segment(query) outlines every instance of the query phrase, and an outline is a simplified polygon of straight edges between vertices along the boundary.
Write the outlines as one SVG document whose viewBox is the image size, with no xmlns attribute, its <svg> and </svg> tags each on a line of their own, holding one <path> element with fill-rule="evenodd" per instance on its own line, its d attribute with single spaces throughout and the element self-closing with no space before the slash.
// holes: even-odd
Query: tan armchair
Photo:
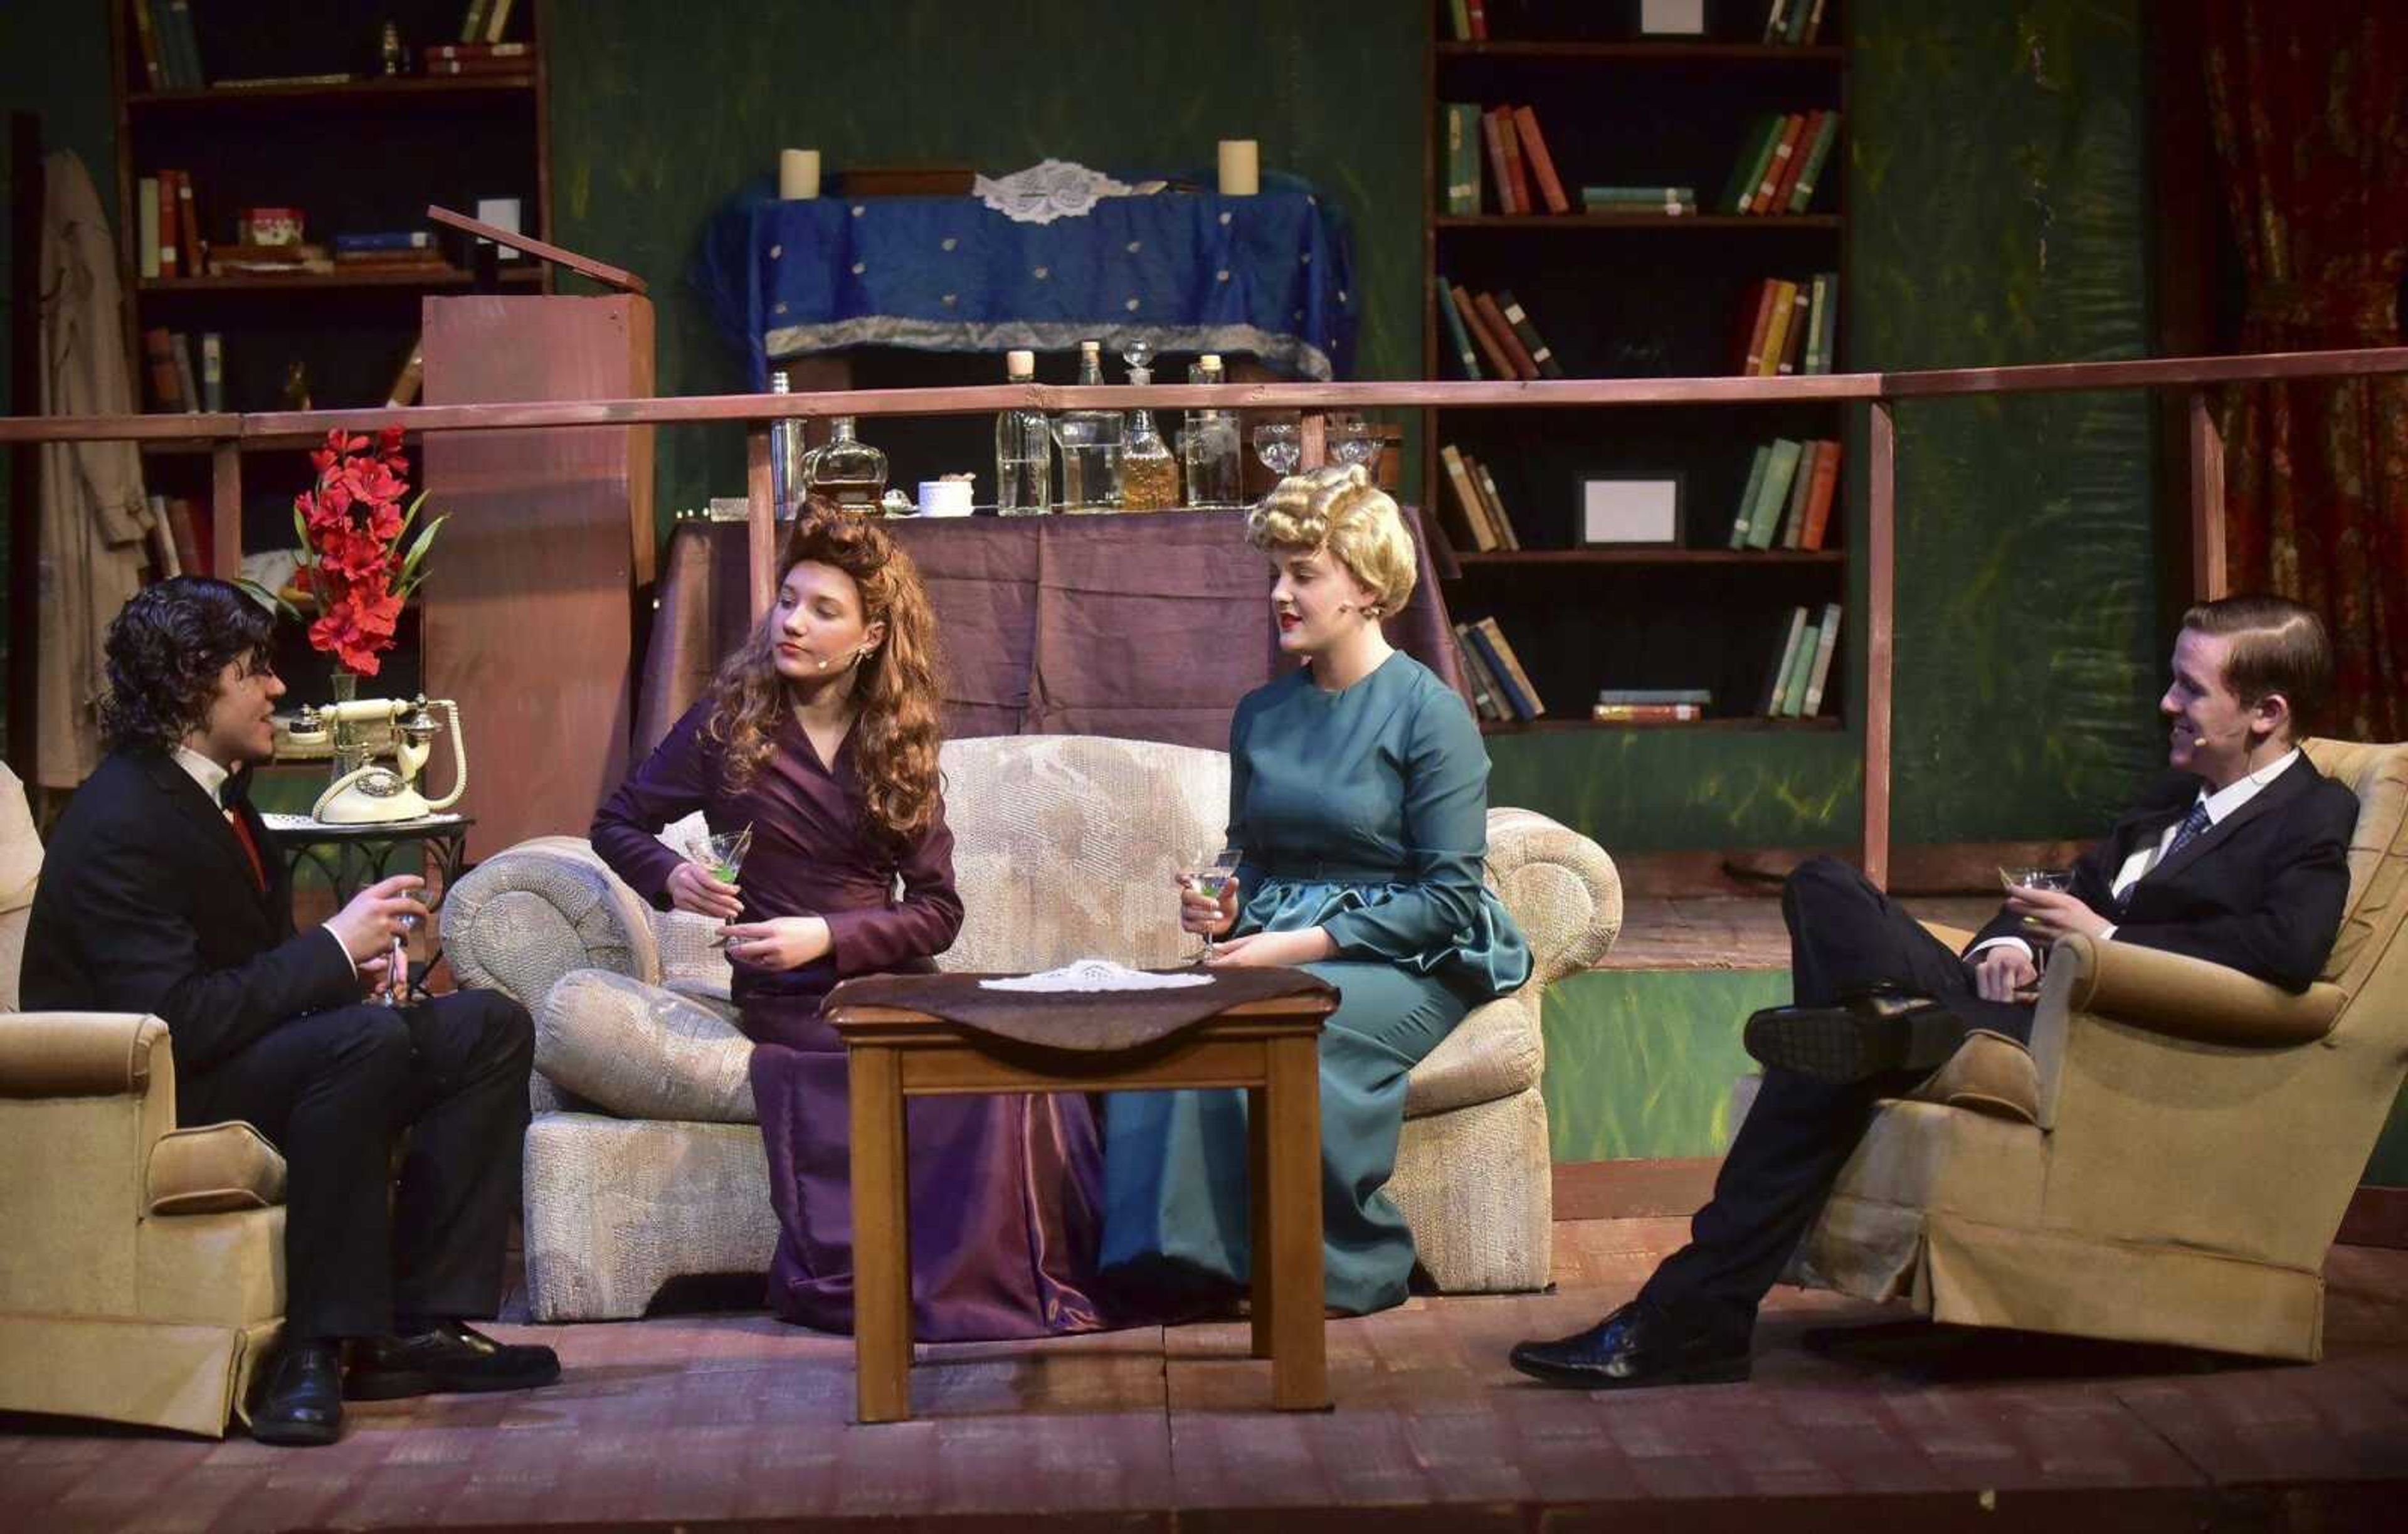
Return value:
<svg viewBox="0 0 2408 1534">
<path fill-rule="evenodd" d="M 703 945 L 710 924 L 647 908 L 576 839 L 546 838 L 505 851 L 465 878 L 445 903 L 445 948 L 462 982 L 503 988 L 531 1007 L 538 1031 L 536 1111 L 526 1147 L 526 1258 L 530 1308 L 541 1321 L 638 1315 L 669 1277 L 767 1270 L 777 1235 L 746 1069 L 751 1046 L 727 1018 L 725 963 Z M 1195 945 L 1178 931 L 1170 890 L 1181 859 L 1220 839 L 1226 812 L 1227 760 L 1221 752 L 1094 737 L 1007 737 L 948 741 L 941 755 L 966 925 L 940 967 L 974 970 L 1042 968 L 1092 954 L 1146 967 L 1172 965 Z M 1552 1201 L 1539 1006 L 1546 984 L 1602 958 L 1620 929 L 1620 888 L 1611 859 L 1589 839 L 1526 810 L 1491 810 L 1486 875 L 1530 939 L 1536 970 L 1523 989 L 1477 1009 L 1411 1074 L 1398 1168 L 1388 1189 L 1407 1216 L 1425 1269 L 1448 1291 L 1540 1289 L 1550 1280 Z"/>
<path fill-rule="evenodd" d="M 2300 996 L 2193 958 L 2081 937 L 2058 941 L 2050 954 L 2029 1053 L 1982 1036 L 1906 1100 L 1885 1103 L 1787 1271 L 1788 1281 L 1874 1299 L 1904 1299 L 1937 1321 L 2191 1346 L 2286 1359 L 2320 1356 L 2325 1256 L 2408 1068 L 2408 747 L 2310 740 L 2304 748 L 2319 770 L 2354 789 L 2361 807 L 2350 854 L 2351 892 L 2338 941 L 2319 981 Z"/>
<path fill-rule="evenodd" d="M 175 1128 L 175 1082 L 166 1026 L 154 1016 L 15 1011 L 23 931 L 41 854 L 18 779 L 0 767 L 0 1202 L 7 1231 L 0 1242 L 0 1409 L 86 1416 L 219 1436 L 240 1408 L 250 1373 L 279 1336 L 284 1306 L 282 1159 L 248 1124 Z"/>
</svg>

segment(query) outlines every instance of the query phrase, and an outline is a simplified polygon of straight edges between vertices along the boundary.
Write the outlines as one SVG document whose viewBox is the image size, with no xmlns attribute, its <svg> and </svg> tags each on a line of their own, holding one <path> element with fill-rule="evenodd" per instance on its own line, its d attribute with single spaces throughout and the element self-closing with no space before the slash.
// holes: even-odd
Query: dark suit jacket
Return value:
<svg viewBox="0 0 2408 1534">
<path fill-rule="evenodd" d="M 2348 889 L 2347 849 L 2359 808 L 2350 790 L 2321 776 L 2303 754 L 2293 766 L 2135 883 L 2119 908 L 2111 892 L 2115 876 L 2133 851 L 2155 842 L 2196 803 L 2202 781 L 2190 774 L 2171 775 L 2076 862 L 2071 893 L 2116 926 L 2113 939 L 2189 955 L 2233 968 L 2299 993 L 2318 974 L 2335 940 Z M 1972 941 L 2025 936 L 2014 914 L 2003 908 Z"/>
<path fill-rule="evenodd" d="M 268 869 L 264 892 L 235 834 L 208 796 L 169 755 L 155 751 L 123 751 L 110 754 L 73 796 L 47 849 L 27 933 L 22 977 L 22 1004 L 26 1009 L 153 1012 L 168 1025 L 179 1070 L 199 1073 L 236 1054 L 289 1018 L 356 1002 L 362 988 L 338 941 L 320 927 L 295 936 L 291 919 L 289 882 L 255 810 L 240 796 L 247 772 L 229 784 Z"/>
</svg>

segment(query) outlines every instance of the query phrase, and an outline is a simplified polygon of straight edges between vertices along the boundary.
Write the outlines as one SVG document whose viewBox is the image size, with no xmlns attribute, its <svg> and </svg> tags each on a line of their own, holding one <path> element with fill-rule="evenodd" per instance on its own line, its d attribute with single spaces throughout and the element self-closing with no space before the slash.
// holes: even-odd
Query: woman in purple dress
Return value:
<svg viewBox="0 0 2408 1534">
<path fill-rule="evenodd" d="M 929 968 L 961 925 L 938 769 L 939 695 L 932 609 L 913 564 L 869 521 L 815 509 L 798 523 L 786 549 L 773 609 L 721 669 L 709 692 L 597 812 L 590 836 L 600 856 L 645 898 L 724 921 L 743 1030 L 756 1042 L 750 1071 L 781 1233 L 771 1278 L 770 1303 L 791 1321 L 847 1332 L 853 1320 L 846 1056 L 821 1007 L 838 980 L 869 972 Z M 924 1340 L 1013 1338 L 1090 1330 L 1103 1324 L 1089 1286 L 1099 1226 L 1100 1149 L 1089 1098 L 1067 1096 L 920 1098 L 908 1104 L 914 1331 Z M 699 809 L 714 832 L 753 831 L 734 884 L 662 845 L 658 829 Z"/>
</svg>

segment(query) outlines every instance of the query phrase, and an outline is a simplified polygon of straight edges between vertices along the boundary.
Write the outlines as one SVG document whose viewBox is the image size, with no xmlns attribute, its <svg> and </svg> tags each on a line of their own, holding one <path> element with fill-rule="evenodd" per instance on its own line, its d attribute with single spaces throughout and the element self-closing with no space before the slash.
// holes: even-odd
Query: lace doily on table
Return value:
<svg viewBox="0 0 2408 1534">
<path fill-rule="evenodd" d="M 1101 197 L 1132 195 L 1159 188 L 1160 182 L 1129 185 L 1075 163 L 1049 158 L 1036 165 L 996 179 L 982 176 L 975 179 L 973 191 L 987 207 L 1017 222 L 1040 224 L 1089 213 Z"/>
<path fill-rule="evenodd" d="M 1184 988 L 1212 983 L 1211 975 L 1192 973 L 1152 973 L 1099 959 L 1083 959 L 1055 969 L 1028 975 L 981 980 L 981 988 L 1012 992 L 1054 993 L 1124 992 Z"/>
</svg>

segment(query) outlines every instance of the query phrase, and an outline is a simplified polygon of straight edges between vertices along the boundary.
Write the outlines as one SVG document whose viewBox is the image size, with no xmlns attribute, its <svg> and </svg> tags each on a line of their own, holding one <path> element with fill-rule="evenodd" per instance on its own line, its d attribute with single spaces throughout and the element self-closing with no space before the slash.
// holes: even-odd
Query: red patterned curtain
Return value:
<svg viewBox="0 0 2408 1534">
<path fill-rule="evenodd" d="M 2203 8 L 2207 89 L 2219 164 L 2248 292 L 2240 345 L 2250 352 L 2399 345 L 2399 289 L 2408 251 L 2408 6 L 2386 0 L 2211 0 Z M 2333 632 L 2338 662 L 2336 698 L 2322 733 L 2364 740 L 2408 739 L 2408 383 L 2397 378 L 2341 383 L 2269 384 L 2236 389 L 2227 403 L 2227 545 L 2232 588 L 2286 594 L 2322 611 Z"/>
</svg>

